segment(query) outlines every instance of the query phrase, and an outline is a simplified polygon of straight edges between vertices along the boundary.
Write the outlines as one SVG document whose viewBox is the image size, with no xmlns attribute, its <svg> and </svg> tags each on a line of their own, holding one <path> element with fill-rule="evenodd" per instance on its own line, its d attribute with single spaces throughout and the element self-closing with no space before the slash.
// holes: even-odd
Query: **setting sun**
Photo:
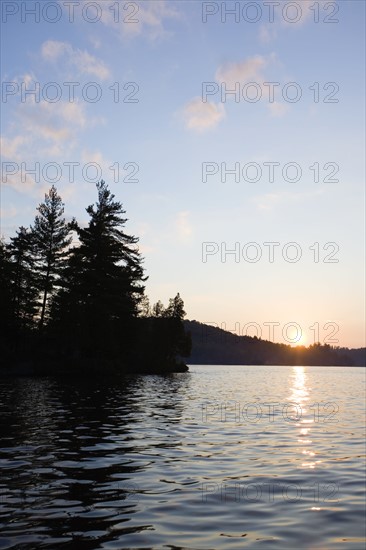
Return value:
<svg viewBox="0 0 366 550">
<path fill-rule="evenodd" d="M 287 341 L 290 342 L 293 347 L 297 347 L 306 346 L 307 344 L 307 337 L 303 329 L 301 330 L 299 326 L 298 329 L 295 325 L 294 327 L 289 327 L 286 336 Z"/>
</svg>

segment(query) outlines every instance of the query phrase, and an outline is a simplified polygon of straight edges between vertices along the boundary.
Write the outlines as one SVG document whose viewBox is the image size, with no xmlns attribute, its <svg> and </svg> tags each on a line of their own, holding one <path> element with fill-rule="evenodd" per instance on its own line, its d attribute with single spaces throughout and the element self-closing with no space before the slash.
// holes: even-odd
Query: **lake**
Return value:
<svg viewBox="0 0 366 550">
<path fill-rule="evenodd" d="M 364 549 L 365 418 L 364 413 L 365 372 L 363 368 L 345 367 L 201 366 L 191 365 L 190 372 L 165 376 L 131 376 L 115 380 L 62 381 L 48 378 L 20 378 L 0 380 L 1 441 L 0 446 L 0 549 L 83 549 L 156 548 L 215 549 L 222 548 L 335 550 Z"/>
</svg>

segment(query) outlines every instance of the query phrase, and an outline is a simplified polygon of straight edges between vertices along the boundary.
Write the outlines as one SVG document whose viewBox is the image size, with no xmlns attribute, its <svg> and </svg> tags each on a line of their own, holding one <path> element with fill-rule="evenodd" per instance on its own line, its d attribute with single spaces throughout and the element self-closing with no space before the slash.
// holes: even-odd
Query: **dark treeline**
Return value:
<svg viewBox="0 0 366 550">
<path fill-rule="evenodd" d="M 29 228 L 21 227 L 7 243 L 0 241 L 0 297 L 2 314 L 0 320 L 1 355 L 2 367 L 8 371 L 33 372 L 42 374 L 88 372 L 168 372 L 187 369 L 181 358 L 189 356 L 191 347 L 190 338 L 183 325 L 184 304 L 178 293 L 165 308 L 160 301 L 151 308 L 145 292 L 143 261 L 138 249 L 138 238 L 124 232 L 126 220 L 122 207 L 103 181 L 97 184 L 98 201 L 86 208 L 90 222 L 82 228 L 75 219 L 67 223 L 64 217 L 64 205 L 54 185 L 38 207 L 34 223 Z"/>
<path fill-rule="evenodd" d="M 255 337 L 245 336 L 240 336 L 216 327 L 194 321 L 184 321 L 185 327 L 190 332 L 192 340 L 192 353 L 190 359 L 190 364 L 224 364 L 265 365 L 344 366 L 358 366 L 365 365 L 365 348 L 353 349 L 335 347 L 325 344 L 316 343 L 307 347 L 303 346 L 293 347 L 289 345 L 277 343 Z"/>
</svg>

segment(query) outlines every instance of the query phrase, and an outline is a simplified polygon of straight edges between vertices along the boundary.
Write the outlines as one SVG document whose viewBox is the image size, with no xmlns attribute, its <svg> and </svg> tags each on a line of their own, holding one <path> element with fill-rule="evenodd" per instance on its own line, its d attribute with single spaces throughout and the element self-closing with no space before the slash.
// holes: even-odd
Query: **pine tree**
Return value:
<svg viewBox="0 0 366 550">
<path fill-rule="evenodd" d="M 148 327 L 145 331 L 145 338 L 148 342 L 147 349 L 148 347 L 151 362 L 163 370 L 169 370 L 175 367 L 179 356 L 186 357 L 190 355 L 191 349 L 191 335 L 185 331 L 183 320 L 186 314 L 184 310 L 184 303 L 179 293 L 175 297 L 170 299 L 168 307 L 164 309 L 164 306 L 160 300 L 153 306 L 152 312 L 153 316 L 149 319 Z"/>
<path fill-rule="evenodd" d="M 44 202 L 40 204 L 37 209 L 39 213 L 35 218 L 34 227 L 32 227 L 36 252 L 36 266 L 39 276 L 39 287 L 41 299 L 39 327 L 42 329 L 46 319 L 49 299 L 58 285 L 60 275 L 64 266 L 66 251 L 72 240 L 70 236 L 71 226 L 65 222 L 63 217 L 64 211 L 64 206 L 61 198 L 57 193 L 55 186 L 52 186 L 45 198 Z"/>
<path fill-rule="evenodd" d="M 34 235 L 28 228 L 21 226 L 14 237 L 10 239 L 10 243 L 7 247 L 10 263 L 10 283 L 13 313 L 15 318 L 18 329 L 32 328 L 37 311 L 38 289 L 38 279 L 35 271 L 34 248 Z"/>
<path fill-rule="evenodd" d="M 144 294 L 141 298 L 139 305 L 139 316 L 145 318 L 147 318 L 151 316 L 151 308 L 148 296 Z"/>
<path fill-rule="evenodd" d="M 155 317 L 164 317 L 165 315 L 165 309 L 163 304 L 159 299 L 153 306 L 152 311 L 152 315 Z"/>
<path fill-rule="evenodd" d="M 12 285 L 11 281 L 12 277 L 12 266 L 10 253 L 4 241 L 0 239 L 0 302 L 1 306 L 0 327 L 0 338 L 5 341 L 11 332 L 15 324 L 15 314 L 13 300 Z"/>
<path fill-rule="evenodd" d="M 166 339 L 169 343 L 168 354 L 169 359 L 171 362 L 175 361 L 177 356 L 189 356 L 191 351 L 191 340 L 190 335 L 186 333 L 183 322 L 186 313 L 184 310 L 184 303 L 178 292 L 177 295 L 169 300 L 169 305 L 165 311 L 165 315 L 167 318 L 167 328 Z"/>
<path fill-rule="evenodd" d="M 125 233 L 124 226 L 127 221 L 124 217 L 125 211 L 120 202 L 116 201 L 104 181 L 97 184 L 98 198 L 96 205 L 90 205 L 86 210 L 90 217 L 89 225 L 84 228 L 76 226 L 80 245 L 72 249 L 68 266 L 65 272 L 65 287 L 58 301 L 58 317 L 63 325 L 70 329 L 69 334 L 77 335 L 78 342 L 83 348 L 84 353 L 114 356 L 121 351 L 130 349 L 133 338 L 134 322 L 139 312 L 139 304 L 144 292 L 143 282 L 147 279 L 143 276 L 142 260 L 137 247 L 138 239 Z"/>
<path fill-rule="evenodd" d="M 166 316 L 176 318 L 182 320 L 183 320 L 186 314 L 184 310 L 184 303 L 182 299 L 181 298 L 179 293 L 177 293 L 177 295 L 169 300 L 169 304 L 167 309 L 166 310 Z"/>
</svg>

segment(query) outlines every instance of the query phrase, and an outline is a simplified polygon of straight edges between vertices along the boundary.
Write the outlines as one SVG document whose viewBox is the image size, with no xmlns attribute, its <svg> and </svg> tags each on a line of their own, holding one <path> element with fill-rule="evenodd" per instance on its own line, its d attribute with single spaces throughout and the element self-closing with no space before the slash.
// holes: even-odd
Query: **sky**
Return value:
<svg viewBox="0 0 366 550">
<path fill-rule="evenodd" d="M 204 2 L 193 0 L 108 1 L 64 0 L 43 2 L 2 0 L 1 77 L 1 234 L 7 241 L 20 225 L 29 226 L 48 189 L 55 184 L 65 203 L 65 218 L 75 217 L 83 225 L 89 221 L 84 208 L 96 201 L 96 180 L 103 178 L 127 212 L 126 232 L 138 236 L 147 276 L 146 290 L 152 303 L 181 294 L 188 317 L 233 331 L 293 345 L 309 345 L 318 342 L 358 348 L 365 345 L 365 188 L 365 102 L 365 4 L 361 0 L 319 1 Z"/>
</svg>

